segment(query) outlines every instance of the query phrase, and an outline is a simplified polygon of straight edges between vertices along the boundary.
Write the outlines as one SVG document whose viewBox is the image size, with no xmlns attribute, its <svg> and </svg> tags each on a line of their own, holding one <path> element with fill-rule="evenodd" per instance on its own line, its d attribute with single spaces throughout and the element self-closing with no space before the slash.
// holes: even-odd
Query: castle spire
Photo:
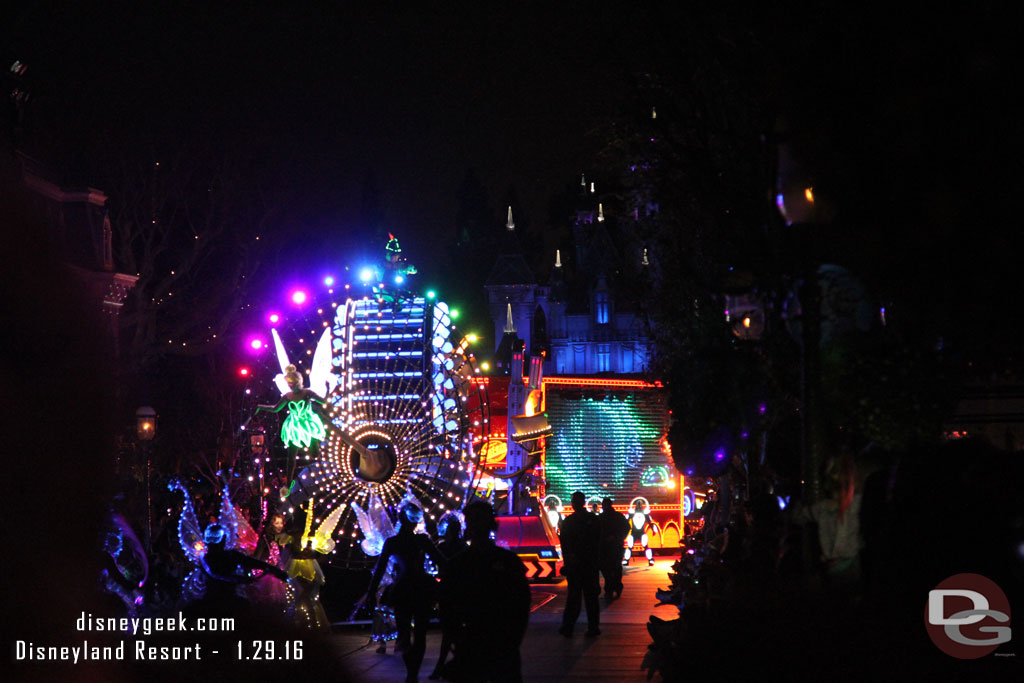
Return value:
<svg viewBox="0 0 1024 683">
<path fill-rule="evenodd" d="M 508 206 L 507 221 L 506 226 L 507 230 L 511 232 L 515 230 L 515 225 L 512 214 L 512 209 L 511 205 Z"/>
<path fill-rule="evenodd" d="M 514 333 L 516 332 L 513 320 L 512 312 L 511 308 L 511 304 L 507 304 L 507 310 L 506 323 L 503 331 L 507 334 Z"/>
<path fill-rule="evenodd" d="M 603 204 L 599 203 L 598 208 L 598 216 L 597 218 L 598 222 L 602 222 L 606 219 L 605 218 L 603 211 Z"/>
<path fill-rule="evenodd" d="M 644 266 L 649 266 L 650 264 L 648 257 L 648 250 L 649 249 L 645 248 L 643 249 L 642 264 Z"/>
<path fill-rule="evenodd" d="M 584 187 L 585 189 L 586 185 L 585 174 L 581 174 L 581 187 Z"/>
<path fill-rule="evenodd" d="M 561 268 L 562 266 L 560 255 L 560 249 L 556 249 L 556 259 L 555 268 Z"/>
</svg>

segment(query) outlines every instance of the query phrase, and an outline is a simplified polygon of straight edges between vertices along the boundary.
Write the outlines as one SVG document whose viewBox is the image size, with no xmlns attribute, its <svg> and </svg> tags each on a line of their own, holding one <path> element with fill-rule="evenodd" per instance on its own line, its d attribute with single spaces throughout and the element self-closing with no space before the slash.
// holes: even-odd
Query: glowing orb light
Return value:
<svg viewBox="0 0 1024 683">
<path fill-rule="evenodd" d="M 247 377 L 248 376 L 250 372 L 249 368 L 245 367 L 241 367 L 238 371 L 239 375 L 243 377 Z"/>
<path fill-rule="evenodd" d="M 307 296 L 305 292 L 301 290 L 295 290 L 291 295 L 291 299 L 294 304 L 299 305 L 305 303 Z"/>
<path fill-rule="evenodd" d="M 254 350 L 258 350 L 262 349 L 264 345 L 262 340 L 258 338 L 254 338 L 249 342 L 250 347 Z"/>
<path fill-rule="evenodd" d="M 372 268 L 365 268 L 360 271 L 359 278 L 365 283 L 369 282 L 373 277 L 374 274 Z"/>
<path fill-rule="evenodd" d="M 271 313 L 268 317 L 269 322 L 273 324 L 277 324 L 280 320 L 280 316 L 275 313 Z"/>
<path fill-rule="evenodd" d="M 431 300 L 435 298 L 437 293 L 433 290 L 428 290 L 426 293 L 426 298 Z"/>
<path fill-rule="evenodd" d="M 395 284 L 402 284 L 404 281 L 404 277 L 401 275 L 396 275 L 394 279 Z"/>
<path fill-rule="evenodd" d="M 335 279 L 331 276 L 326 276 L 324 279 L 324 285 L 328 286 L 329 287 L 334 285 L 335 281 Z"/>
</svg>

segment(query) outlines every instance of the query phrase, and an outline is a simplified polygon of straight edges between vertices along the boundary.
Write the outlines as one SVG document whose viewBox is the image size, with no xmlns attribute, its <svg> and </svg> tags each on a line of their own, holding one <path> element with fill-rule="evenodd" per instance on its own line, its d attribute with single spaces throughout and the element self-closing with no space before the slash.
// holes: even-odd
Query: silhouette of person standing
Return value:
<svg viewBox="0 0 1024 683">
<path fill-rule="evenodd" d="M 599 570 L 599 550 L 600 528 L 597 516 L 586 509 L 586 497 L 581 491 L 572 493 L 571 501 L 574 512 L 561 522 L 560 535 L 564 565 L 561 572 L 567 577 L 568 589 L 562 624 L 558 634 L 568 637 L 572 636 L 575 623 L 581 611 L 581 599 L 585 605 L 588 623 L 587 636 L 600 636 L 598 595 L 600 591 Z"/>
<path fill-rule="evenodd" d="M 604 577 L 604 591 L 606 598 L 610 600 L 621 596 L 623 586 L 622 581 L 623 571 L 621 561 L 623 550 L 623 542 L 630 530 L 630 525 L 625 516 L 614 509 L 612 499 L 607 497 L 602 500 L 602 512 L 598 518 L 600 529 L 600 570 Z"/>
<path fill-rule="evenodd" d="M 438 543 L 438 548 L 444 557 L 449 561 L 468 549 L 468 544 L 463 538 L 463 514 L 457 511 L 449 511 L 442 516 L 438 524 L 438 529 L 441 539 Z M 452 640 L 455 629 L 455 625 L 447 605 L 443 601 L 440 605 L 440 617 L 442 633 L 441 647 L 437 663 L 428 679 L 435 680 L 440 679 L 448 655 L 452 647 Z"/>
<path fill-rule="evenodd" d="M 528 624 L 531 596 L 525 566 L 514 553 L 495 544 L 490 535 L 498 527 L 493 508 L 486 502 L 476 501 L 468 504 L 464 511 L 469 548 L 453 557 L 442 576 L 441 601 L 442 611 L 449 615 L 456 658 L 442 671 L 446 680 L 479 683 L 518 683 L 522 681 L 519 649 Z"/>
<path fill-rule="evenodd" d="M 427 629 L 436 595 L 436 581 L 426 570 L 424 563 L 428 554 L 437 566 L 444 568 L 444 559 L 428 536 L 414 533 L 415 528 L 423 518 L 423 511 L 414 503 L 404 503 L 399 510 L 400 525 L 398 533 L 385 541 L 368 593 L 375 600 L 377 588 L 392 558 L 395 562 L 395 575 L 391 593 L 391 600 L 398 632 L 398 643 L 403 652 L 403 659 L 406 669 L 408 682 L 416 682 L 425 652 Z"/>
</svg>

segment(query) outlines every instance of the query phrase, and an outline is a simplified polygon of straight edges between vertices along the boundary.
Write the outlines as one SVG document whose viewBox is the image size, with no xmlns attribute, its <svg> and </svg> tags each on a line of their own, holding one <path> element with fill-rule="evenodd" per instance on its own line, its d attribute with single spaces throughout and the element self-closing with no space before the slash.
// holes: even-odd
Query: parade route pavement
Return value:
<svg viewBox="0 0 1024 683">
<path fill-rule="evenodd" d="M 594 638 L 585 637 L 586 624 L 585 613 L 580 616 L 574 636 L 569 640 L 557 634 L 565 601 L 565 583 L 532 585 L 532 610 L 529 627 L 521 649 L 524 681 L 551 683 L 565 681 L 616 681 L 625 683 L 647 681 L 647 674 L 640 666 L 651 640 L 645 627 L 650 615 L 655 614 L 664 619 L 675 619 L 679 614 L 674 606 L 656 606 L 655 590 L 669 586 L 668 573 L 679 555 L 657 557 L 654 567 L 649 567 L 645 559 L 635 557 L 624 573 L 624 588 L 622 597 L 610 603 L 601 598 L 601 635 Z M 394 643 L 389 643 L 387 655 L 375 653 L 376 644 L 368 647 L 368 630 L 341 626 L 331 637 L 336 640 L 339 656 L 357 681 L 389 683 L 405 681 L 405 671 L 400 655 L 393 653 Z M 419 679 L 425 681 L 436 663 L 440 646 L 440 632 L 435 624 L 428 633 L 426 654 Z"/>
</svg>

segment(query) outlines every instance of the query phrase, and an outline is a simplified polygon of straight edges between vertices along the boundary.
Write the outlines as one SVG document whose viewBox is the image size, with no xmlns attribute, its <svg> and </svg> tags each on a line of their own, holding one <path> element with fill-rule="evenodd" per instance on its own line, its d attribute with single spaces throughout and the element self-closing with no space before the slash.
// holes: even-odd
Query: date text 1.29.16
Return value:
<svg viewBox="0 0 1024 683">
<path fill-rule="evenodd" d="M 239 660 L 264 660 L 268 661 L 281 660 L 303 660 L 303 640 L 285 640 L 281 641 L 269 640 L 253 640 L 251 641 L 237 641 L 237 654 Z"/>
</svg>

